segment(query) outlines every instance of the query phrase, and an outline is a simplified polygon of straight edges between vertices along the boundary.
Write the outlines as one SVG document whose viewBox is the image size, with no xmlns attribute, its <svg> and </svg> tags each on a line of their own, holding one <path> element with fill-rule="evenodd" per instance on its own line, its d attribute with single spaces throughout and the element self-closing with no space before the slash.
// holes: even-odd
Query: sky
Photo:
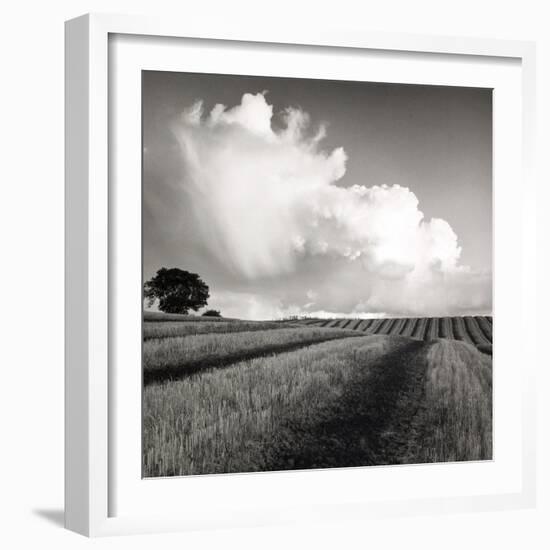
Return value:
<svg viewBox="0 0 550 550">
<path fill-rule="evenodd" d="M 220 309 L 224 316 L 252 319 L 278 318 L 289 315 L 374 317 L 378 316 L 430 316 L 492 313 L 492 93 L 490 89 L 143 71 L 142 85 L 143 147 L 143 278 L 147 280 L 161 267 L 179 267 L 199 274 L 210 288 L 209 308 Z"/>
</svg>

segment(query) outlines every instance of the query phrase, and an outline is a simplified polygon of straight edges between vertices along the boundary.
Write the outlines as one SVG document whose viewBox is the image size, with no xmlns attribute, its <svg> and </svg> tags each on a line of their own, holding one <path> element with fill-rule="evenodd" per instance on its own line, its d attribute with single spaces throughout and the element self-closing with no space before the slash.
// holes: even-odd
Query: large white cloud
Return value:
<svg viewBox="0 0 550 550">
<path fill-rule="evenodd" d="M 301 110 L 288 108 L 284 113 L 282 129 L 275 129 L 272 123 L 273 111 L 264 94 L 245 94 L 240 104 L 229 109 L 217 104 L 210 113 L 204 113 L 201 101 L 188 108 L 174 126 L 183 162 L 182 188 L 191 199 L 198 237 L 208 252 L 237 279 L 259 286 L 259 281 L 291 277 L 315 258 L 326 258 L 326 271 L 303 282 L 307 289 L 295 284 L 288 298 L 263 298 L 274 311 L 321 311 L 387 312 L 421 314 L 451 313 L 457 309 L 490 309 L 490 275 L 474 274 L 459 262 L 461 252 L 456 234 L 447 222 L 441 219 L 425 220 L 416 195 L 409 189 L 398 185 L 344 186 L 347 156 L 341 147 L 328 152 L 321 148 L 326 128 L 311 129 L 308 115 Z"/>
</svg>

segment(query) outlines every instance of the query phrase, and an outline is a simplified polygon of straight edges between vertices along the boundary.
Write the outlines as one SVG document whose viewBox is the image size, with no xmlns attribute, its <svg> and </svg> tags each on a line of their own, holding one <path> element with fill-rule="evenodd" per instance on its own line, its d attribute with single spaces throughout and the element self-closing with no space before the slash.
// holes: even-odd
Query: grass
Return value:
<svg viewBox="0 0 550 550">
<path fill-rule="evenodd" d="M 144 323 L 143 470 L 146 477 L 194 474 L 436 462 L 491 459 L 492 455 L 492 317 L 297 320 L 274 322 L 258 322 L 146 313 L 149 320 Z"/>
<path fill-rule="evenodd" d="M 209 371 L 180 381 L 146 387 L 144 393 L 144 473 L 145 477 L 209 473 L 255 471 L 296 467 L 298 455 L 307 453 L 303 442 L 311 444 L 306 427 L 321 420 L 337 418 L 336 412 L 358 373 L 366 373 L 369 364 L 397 345 L 391 338 L 374 336 L 323 343 L 293 352 L 241 362 L 228 369 Z M 323 461 L 322 453 L 317 459 L 319 464 Z"/>
<path fill-rule="evenodd" d="M 188 321 L 197 322 L 219 322 L 236 321 L 238 320 L 219 317 L 215 317 L 195 315 L 171 314 L 155 311 L 143 311 L 143 320 L 147 322 L 190 322 Z"/>
<path fill-rule="evenodd" d="M 164 338 L 186 336 L 200 334 L 221 333 L 254 331 L 287 328 L 291 325 L 286 323 L 274 322 L 241 321 L 189 322 L 154 322 L 146 321 L 143 327 L 143 338 L 146 340 L 157 338 Z"/>
<path fill-rule="evenodd" d="M 180 337 L 148 340 L 143 343 L 143 368 L 146 383 L 150 381 L 181 376 L 207 368 L 223 366 L 241 360 L 325 341 L 349 337 L 359 337 L 360 333 L 346 330 L 314 327 L 286 328 L 268 330 L 239 332 L 235 333 L 201 334 Z"/>
<path fill-rule="evenodd" d="M 207 370 L 176 381 L 147 385 L 143 395 L 144 427 L 143 467 L 145 477 L 389 464 L 404 464 L 488 459 L 492 458 L 492 360 L 470 344 L 444 339 L 425 341 L 397 336 L 375 335 L 366 336 L 359 332 L 359 337 L 322 342 L 292 351 L 240 361 L 224 369 Z M 339 329 L 308 329 L 336 333 Z"/>
<path fill-rule="evenodd" d="M 416 443 L 416 462 L 439 462 L 492 459 L 492 363 L 489 357 L 480 353 L 470 344 L 455 341 L 439 340 L 431 345 L 427 354 L 427 372 L 424 403 L 417 423 L 422 425 L 418 428 L 423 434 Z"/>
</svg>

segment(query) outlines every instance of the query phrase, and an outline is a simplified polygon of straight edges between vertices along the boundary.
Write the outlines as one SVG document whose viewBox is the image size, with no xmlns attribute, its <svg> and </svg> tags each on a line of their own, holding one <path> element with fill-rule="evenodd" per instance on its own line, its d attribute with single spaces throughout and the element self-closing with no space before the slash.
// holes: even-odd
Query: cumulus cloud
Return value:
<svg viewBox="0 0 550 550">
<path fill-rule="evenodd" d="M 181 188 L 191 202 L 196 234 L 210 256 L 226 269 L 234 279 L 259 288 L 264 280 L 266 294 L 247 298 L 250 310 L 265 318 L 270 313 L 346 311 L 357 315 L 382 313 L 443 314 L 466 308 L 490 309 L 490 274 L 475 274 L 460 263 L 461 250 L 457 235 L 445 220 L 424 218 L 417 196 L 409 189 L 398 185 L 345 185 L 347 156 L 342 147 L 327 151 L 322 146 L 327 131 L 325 126 L 312 127 L 308 114 L 298 108 L 287 108 L 282 114 L 279 129 L 273 124 L 274 108 L 267 102 L 265 93 L 244 94 L 240 104 L 229 108 L 219 104 L 206 114 L 200 101 L 186 109 L 174 126 L 183 166 Z M 312 273 L 312 265 L 323 266 L 322 272 Z M 283 279 L 289 288 L 281 288 Z"/>
</svg>

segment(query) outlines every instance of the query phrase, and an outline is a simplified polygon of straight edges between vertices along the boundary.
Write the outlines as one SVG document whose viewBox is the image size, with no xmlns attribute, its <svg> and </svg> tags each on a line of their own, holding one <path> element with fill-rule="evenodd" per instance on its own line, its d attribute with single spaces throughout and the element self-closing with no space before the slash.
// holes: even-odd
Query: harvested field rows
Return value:
<svg viewBox="0 0 550 550">
<path fill-rule="evenodd" d="M 247 321 L 181 316 L 156 316 L 144 322 L 143 365 L 143 473 L 144 477 L 415 463 L 490 459 L 492 455 L 492 345 L 492 318 L 485 317 L 408 318 Z"/>
<path fill-rule="evenodd" d="M 384 338 L 368 337 L 319 344 L 293 352 L 241 362 L 228 369 L 210 371 L 179 381 L 145 387 L 144 395 L 144 473 L 145 477 L 242 471 L 255 471 L 329 465 L 334 459 L 319 451 L 328 443 L 315 440 L 313 429 L 316 424 L 338 419 L 340 404 L 358 376 L 365 372 L 364 365 L 386 353 L 393 345 Z M 346 445 L 331 441 L 332 453 L 345 453 Z"/>
<path fill-rule="evenodd" d="M 491 459 L 492 453 L 492 359 L 486 355 L 477 352 L 464 343 L 440 340 L 432 344 L 427 354 L 426 394 L 417 422 L 430 428 L 421 430 L 421 436 L 416 439 L 414 453 L 418 462 L 439 462 L 443 456 L 446 461 L 481 460 Z"/>
<path fill-rule="evenodd" d="M 329 340 L 360 337 L 360 333 L 348 330 L 312 327 L 301 328 L 281 328 L 256 331 L 225 333 L 196 334 L 187 336 L 145 340 L 143 347 L 143 367 L 145 383 L 184 376 L 204 369 L 223 366 L 243 360 L 268 354 L 277 353 Z"/>
<path fill-rule="evenodd" d="M 145 477 L 216 473 L 278 470 L 490 459 L 492 455 L 491 359 L 465 343 L 442 340 L 426 342 L 397 336 L 375 335 L 314 344 L 298 350 L 239 362 L 226 369 L 213 369 L 181 380 L 146 386 L 144 392 L 144 473 Z"/>
<path fill-rule="evenodd" d="M 298 325 L 319 326 L 333 328 L 344 328 L 360 331 L 367 334 L 396 335 L 405 336 L 420 340 L 428 341 L 440 338 L 463 341 L 480 347 L 485 353 L 490 353 L 492 344 L 492 317 L 484 316 L 466 317 L 414 318 L 392 318 L 359 320 L 339 319 L 317 320 L 303 320 L 293 322 Z"/>
<path fill-rule="evenodd" d="M 201 334 L 244 332 L 260 331 L 264 330 L 289 328 L 291 326 L 287 323 L 273 322 L 248 322 L 244 321 L 206 322 L 152 322 L 148 321 L 143 324 L 143 336 L 144 340 L 148 340 L 158 338 L 164 338 L 186 336 Z"/>
</svg>

